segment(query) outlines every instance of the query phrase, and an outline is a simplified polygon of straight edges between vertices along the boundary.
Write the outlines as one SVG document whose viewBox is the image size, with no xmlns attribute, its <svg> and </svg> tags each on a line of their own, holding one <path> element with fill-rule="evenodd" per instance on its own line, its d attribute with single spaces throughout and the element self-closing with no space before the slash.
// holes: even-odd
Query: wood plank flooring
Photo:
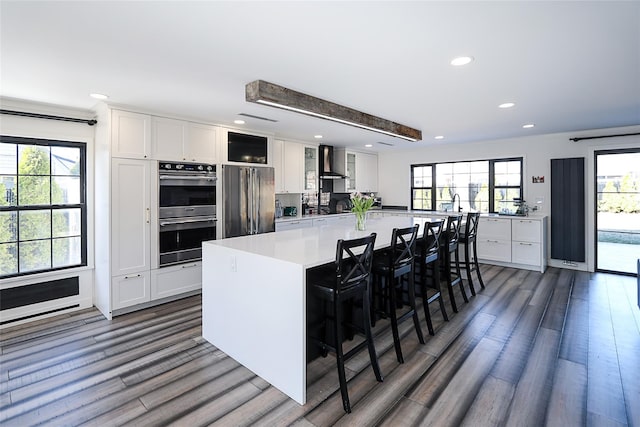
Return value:
<svg viewBox="0 0 640 427">
<path fill-rule="evenodd" d="M 483 265 L 482 272 L 487 287 L 465 305 L 457 292 L 461 312 L 454 314 L 446 300 L 450 321 L 445 323 L 436 303 L 431 306 L 436 336 L 426 336 L 426 345 L 419 345 L 411 321 L 400 324 L 405 364 L 397 363 L 390 330 L 383 330 L 386 320 L 379 321 L 376 345 L 385 382 L 376 382 L 365 350 L 346 363 L 352 414 L 343 413 L 334 356 L 317 359 L 308 366 L 308 403 L 302 407 L 201 338 L 201 298 L 197 296 L 107 320 L 95 308 L 0 330 L 0 426 L 50 425 L 213 426 L 328 426 L 333 425 L 378 426 L 640 426 L 640 319 L 634 278 L 602 274 L 591 274 L 551 268 L 542 273 Z M 424 334 L 427 327 L 421 316 Z"/>
</svg>

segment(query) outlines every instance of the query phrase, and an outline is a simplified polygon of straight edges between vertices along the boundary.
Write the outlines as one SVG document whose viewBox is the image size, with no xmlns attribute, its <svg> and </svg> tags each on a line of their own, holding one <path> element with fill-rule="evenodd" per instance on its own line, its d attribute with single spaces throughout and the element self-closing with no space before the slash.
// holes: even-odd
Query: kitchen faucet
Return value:
<svg viewBox="0 0 640 427">
<path fill-rule="evenodd" d="M 458 212 L 462 212 L 461 202 L 460 195 L 457 193 L 455 193 L 452 199 L 452 209 L 455 213 L 455 202 L 457 196 L 458 202 Z"/>
</svg>

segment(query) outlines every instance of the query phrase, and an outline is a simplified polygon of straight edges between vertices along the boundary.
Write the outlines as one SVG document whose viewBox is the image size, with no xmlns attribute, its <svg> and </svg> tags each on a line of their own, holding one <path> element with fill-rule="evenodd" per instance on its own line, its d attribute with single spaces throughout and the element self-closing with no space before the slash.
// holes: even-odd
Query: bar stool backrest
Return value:
<svg viewBox="0 0 640 427">
<path fill-rule="evenodd" d="M 437 255 L 439 250 L 440 242 L 441 238 L 444 228 L 445 220 L 443 219 L 432 221 L 425 224 L 425 229 L 423 233 L 424 245 L 423 244 L 424 252 L 420 255 L 424 258 L 433 255 Z"/>
<path fill-rule="evenodd" d="M 447 222 L 445 234 L 445 244 L 450 252 L 456 249 L 457 247 L 460 235 L 460 230 L 463 214 L 457 214 L 455 215 L 448 215 Z"/>
<path fill-rule="evenodd" d="M 467 241 L 471 241 L 476 238 L 479 221 L 480 213 L 478 212 L 469 212 L 467 215 L 467 219 L 465 227 L 465 232 L 464 234 Z"/>
<path fill-rule="evenodd" d="M 415 226 L 404 228 L 393 228 L 391 243 L 390 253 L 391 251 L 390 261 L 392 264 L 390 267 L 395 269 L 396 271 L 404 267 L 408 266 L 412 267 L 415 256 L 415 252 L 417 236 L 419 225 L 413 225 Z"/>
<path fill-rule="evenodd" d="M 368 285 L 371 272 L 373 256 L 373 250 L 376 237 L 376 233 L 373 233 L 368 236 L 361 238 L 346 240 L 341 239 L 337 241 L 336 262 L 337 292 L 344 292 L 352 290 L 360 286 L 364 286 Z"/>
</svg>

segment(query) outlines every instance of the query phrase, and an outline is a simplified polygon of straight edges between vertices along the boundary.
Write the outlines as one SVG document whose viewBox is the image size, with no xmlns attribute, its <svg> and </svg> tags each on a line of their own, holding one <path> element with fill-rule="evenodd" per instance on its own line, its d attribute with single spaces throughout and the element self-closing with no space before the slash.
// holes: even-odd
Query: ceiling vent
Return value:
<svg viewBox="0 0 640 427">
<path fill-rule="evenodd" d="M 238 115 L 255 119 L 272 122 L 278 122 L 278 120 L 276 120 L 264 117 L 253 115 L 245 113 L 238 113 Z"/>
</svg>

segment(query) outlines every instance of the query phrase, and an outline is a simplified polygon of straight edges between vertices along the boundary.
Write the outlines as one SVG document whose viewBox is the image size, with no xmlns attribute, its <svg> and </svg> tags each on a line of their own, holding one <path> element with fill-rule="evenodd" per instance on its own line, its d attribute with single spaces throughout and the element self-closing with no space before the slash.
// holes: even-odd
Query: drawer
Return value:
<svg viewBox="0 0 640 427">
<path fill-rule="evenodd" d="M 512 219 L 512 238 L 514 241 L 529 242 L 540 243 L 541 235 L 541 222 L 537 220 L 523 219 Z"/>
<path fill-rule="evenodd" d="M 507 262 L 511 262 L 512 257 L 511 250 L 511 240 L 501 240 L 484 238 L 478 237 L 476 241 L 477 243 L 478 260 L 485 260 Z"/>
<path fill-rule="evenodd" d="M 541 256 L 540 245 L 539 243 L 523 242 L 518 242 L 514 241 L 512 244 L 512 262 L 519 264 L 535 265 L 537 266 L 541 264 Z"/>
<path fill-rule="evenodd" d="M 478 237 L 493 240 L 511 240 L 511 219 L 505 218 L 491 218 L 481 217 L 478 226 Z"/>
<path fill-rule="evenodd" d="M 150 294 L 150 271 L 144 271 L 137 273 L 133 273 L 125 275 L 112 277 L 111 283 L 112 289 L 112 309 L 114 310 L 139 304 L 151 301 Z"/>
<path fill-rule="evenodd" d="M 281 222 L 276 222 L 276 231 L 281 231 L 295 229 L 310 227 L 312 226 L 312 220 L 301 220 Z"/>
<path fill-rule="evenodd" d="M 201 289 L 202 285 L 202 269 L 201 262 L 193 262 L 175 266 L 171 266 L 158 269 L 151 271 L 151 299 L 153 300 Z"/>
</svg>

